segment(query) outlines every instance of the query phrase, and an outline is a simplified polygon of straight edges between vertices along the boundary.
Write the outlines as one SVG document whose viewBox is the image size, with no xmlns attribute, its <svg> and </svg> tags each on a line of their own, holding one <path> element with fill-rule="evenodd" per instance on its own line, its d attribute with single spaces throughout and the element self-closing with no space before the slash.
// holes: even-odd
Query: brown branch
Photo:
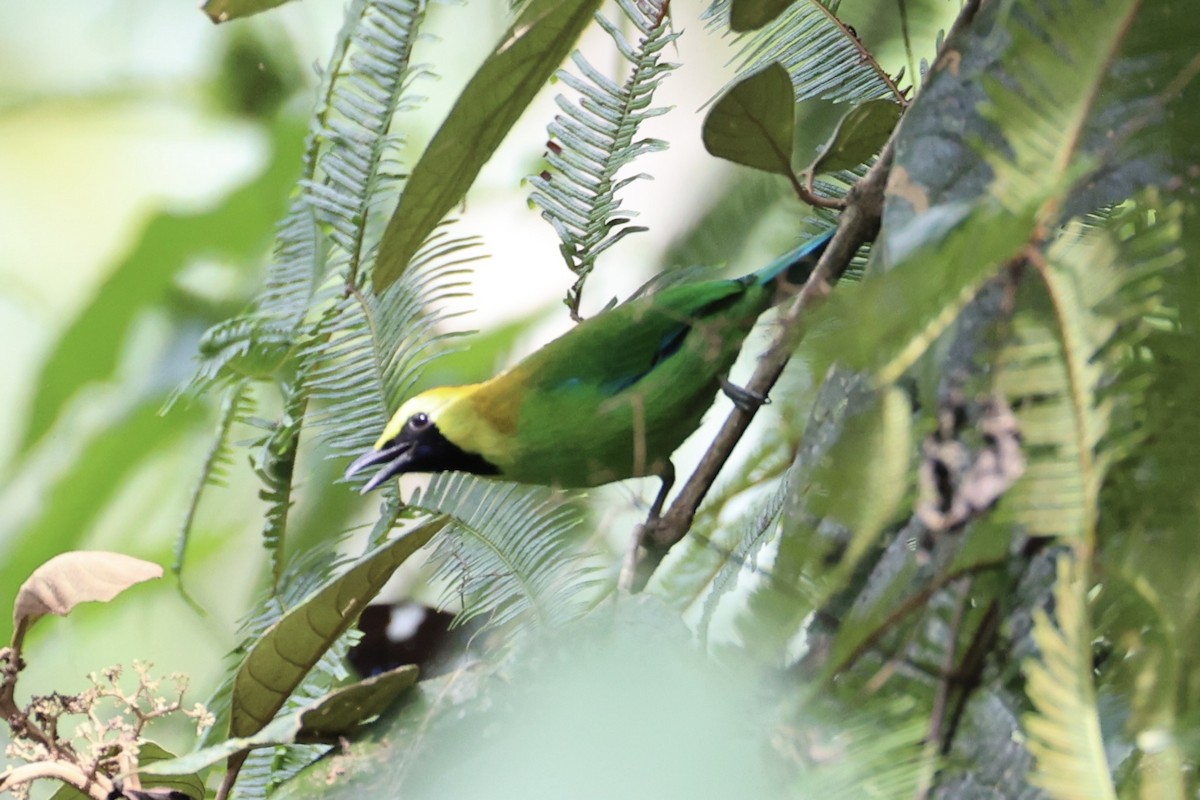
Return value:
<svg viewBox="0 0 1200 800">
<path fill-rule="evenodd" d="M 894 157 L 895 137 L 894 133 L 865 177 L 852 187 L 845 198 L 845 211 L 840 215 L 837 232 L 806 283 L 780 319 L 780 328 L 746 387 L 750 392 L 767 397 L 804 334 L 803 323 L 807 313 L 825 299 L 861 244 L 874 238 L 880 226 L 886 184 Z M 698 508 L 758 409 L 735 407 L 665 515 L 639 526 L 633 547 L 646 545 L 654 564 L 660 561 L 666 550 L 687 534 Z M 943 42 L 938 59 L 951 48 L 955 39 L 971 24 L 983 0 L 967 0 Z M 644 568 L 642 576 L 653 570 Z"/>
<path fill-rule="evenodd" d="M 848 194 L 846 211 L 840 216 L 838 230 L 810 277 L 780 319 L 779 330 L 758 365 L 746 388 L 749 392 L 766 397 L 776 383 L 803 334 L 803 323 L 810 311 L 828 296 L 832 285 L 842 274 L 861 244 L 872 239 L 878 231 L 882 209 L 884 188 L 894 152 L 890 141 L 870 171 Z M 755 414 L 756 408 L 735 407 L 665 515 L 644 525 L 644 540 L 660 552 L 680 540 L 687 532 L 699 506 Z"/>
<path fill-rule="evenodd" d="M 950 626 L 950 633 L 943 660 L 941 675 L 938 681 L 930 714 L 931 720 L 922 755 L 922 768 L 915 796 L 917 800 L 926 800 L 931 790 L 941 748 L 951 687 L 955 674 L 956 650 L 958 638 L 966 613 L 968 596 L 973 579 L 968 576 L 955 585 L 956 594 L 954 611 Z"/>
<path fill-rule="evenodd" d="M 42 761 L 22 765 L 0 773 L 0 793 L 12 791 L 17 787 L 39 779 L 54 779 L 71 786 L 95 800 L 104 800 L 112 794 L 113 784 L 104 775 L 88 776 L 78 764 L 62 761 Z"/>
<path fill-rule="evenodd" d="M 831 679 L 841 674 L 876 644 L 879 638 L 889 629 L 909 614 L 924 607 L 935 593 L 961 578 L 1000 568 L 1008 563 L 1006 559 L 995 559 L 976 563 L 942 575 L 908 598 L 889 614 L 838 664 L 824 673 Z"/>
</svg>

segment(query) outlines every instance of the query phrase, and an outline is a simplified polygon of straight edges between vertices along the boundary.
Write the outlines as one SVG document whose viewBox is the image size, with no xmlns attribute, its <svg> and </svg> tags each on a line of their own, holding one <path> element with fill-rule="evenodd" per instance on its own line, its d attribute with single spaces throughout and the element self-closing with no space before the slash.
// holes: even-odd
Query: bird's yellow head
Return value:
<svg viewBox="0 0 1200 800">
<path fill-rule="evenodd" d="M 465 450 L 449 440 L 439 428 L 438 422 L 447 409 L 469 392 L 472 387 L 442 387 L 424 392 L 403 403 L 388 422 L 374 447 L 351 463 L 345 474 L 347 478 L 370 466 L 383 465 L 361 489 L 365 494 L 395 476 L 410 472 L 434 472 L 456 470 L 485 475 L 497 474 L 499 470 L 479 455 Z"/>
</svg>

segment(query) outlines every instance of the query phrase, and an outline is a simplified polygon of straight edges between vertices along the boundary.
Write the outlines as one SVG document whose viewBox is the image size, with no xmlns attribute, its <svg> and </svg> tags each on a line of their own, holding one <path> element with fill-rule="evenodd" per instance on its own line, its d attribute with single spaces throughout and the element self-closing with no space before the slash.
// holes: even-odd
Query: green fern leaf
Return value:
<svg viewBox="0 0 1200 800">
<path fill-rule="evenodd" d="M 442 602 L 457 600 L 461 603 L 460 621 L 483 615 L 496 626 L 522 617 L 540 626 L 558 625 L 582 615 L 586 596 L 595 582 L 588 577 L 595 567 L 586 563 L 569 538 L 581 521 L 580 510 L 560 493 L 547 488 L 502 483 L 458 473 L 445 473 L 434 476 L 427 491 L 411 500 L 412 507 L 453 516 L 456 522 L 441 535 L 434 557 L 437 577 L 447 583 Z"/>
<path fill-rule="evenodd" d="M 1177 213 L 1158 213 L 1156 223 L 1128 233 L 1124 242 L 1106 228 L 1076 229 L 1060 237 L 1037 266 L 1042 285 L 1025 282 L 1026 309 L 1014 317 L 1011 339 L 998 358 L 996 387 L 1007 396 L 1016 413 L 1029 460 L 1025 475 L 1014 487 L 1003 505 L 1030 534 L 1072 540 L 1089 549 L 1094 545 L 1099 492 L 1108 465 L 1130 445 L 1137 426 L 1128 424 L 1114 425 L 1114 420 L 1132 419 L 1137 394 L 1123 395 L 1113 387 L 1124 354 L 1137 346 L 1149 329 L 1137 320 L 1154 300 L 1155 274 L 1176 264 L 1181 256 L 1173 245 L 1177 232 Z M 1117 230 L 1128 229 L 1133 210 L 1112 220 Z"/>
<path fill-rule="evenodd" d="M 1027 693 L 1037 711 L 1023 716 L 1029 749 L 1036 759 L 1031 779 L 1057 800 L 1104 800 L 1116 797 L 1105 752 L 1092 677 L 1091 631 L 1087 613 L 1086 597 L 1089 587 L 1085 568 L 1071 556 L 1065 555 L 1058 560 L 1054 610 L 1057 626 L 1043 609 L 1034 609 L 1033 637 L 1040 652 L 1040 659 L 1026 661 Z"/>
<path fill-rule="evenodd" d="M 544 210 L 542 214 L 561 238 L 560 253 L 578 279 L 568 292 L 566 303 L 577 317 L 583 286 L 599 255 L 625 237 L 646 229 L 629 222 L 637 213 L 623 209 L 617 193 L 631 182 L 648 175 L 617 176 L 639 156 L 664 149 L 667 143 L 652 138 L 635 139 L 643 122 L 668 110 L 651 106 L 654 92 L 675 65 L 660 60 L 663 50 L 679 37 L 670 31 L 670 21 L 665 6 L 618 0 L 625 17 L 641 36 L 636 45 L 630 43 L 616 26 L 600 14 L 595 17 L 631 68 L 625 82 L 620 86 L 589 64 L 577 50 L 572 58 L 581 78 L 564 69 L 558 73 L 560 79 L 580 95 L 575 104 L 562 95 L 555 98 L 561 112 L 547 130 L 552 141 L 547 158 L 551 171 L 529 179 L 533 189 L 529 200 Z"/>
</svg>

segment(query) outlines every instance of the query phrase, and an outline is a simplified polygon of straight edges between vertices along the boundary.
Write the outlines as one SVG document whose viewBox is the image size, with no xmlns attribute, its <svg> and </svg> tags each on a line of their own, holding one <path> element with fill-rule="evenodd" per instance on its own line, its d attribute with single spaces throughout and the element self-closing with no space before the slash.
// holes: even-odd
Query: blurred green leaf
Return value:
<svg viewBox="0 0 1200 800">
<path fill-rule="evenodd" d="M 755 30 L 762 27 L 778 16 L 791 4 L 793 0 L 730 0 L 730 29 L 735 32 L 745 32 Z"/>
<path fill-rule="evenodd" d="M 811 512 L 847 527 L 851 535 L 847 550 L 840 563 L 840 569 L 844 575 L 849 573 L 897 512 L 909 486 L 909 466 L 912 450 L 912 407 L 907 395 L 898 388 L 891 387 L 880 392 L 867 407 L 847 416 L 839 436 L 813 477 L 813 482 L 824 489 L 811 494 L 810 508 Z M 864 491 L 871 496 L 871 502 L 863 502 Z"/>
<path fill-rule="evenodd" d="M 1087 569 L 1072 556 L 1065 554 L 1058 559 L 1054 603 L 1055 624 L 1043 608 L 1033 609 L 1033 636 L 1041 656 L 1024 663 L 1028 695 L 1036 710 L 1023 715 L 1022 721 L 1036 765 L 1031 781 L 1057 800 L 1115 800 L 1116 796 L 1105 751 L 1093 678 L 1092 633 L 1087 610 L 1087 597 L 1090 586 Z"/>
<path fill-rule="evenodd" d="M 473 75 L 411 173 L 381 241 L 373 279 L 374 291 L 379 294 L 402 275 L 417 250 L 448 212 L 460 202 L 482 168 L 524 110 L 562 62 L 596 10 L 600 0 L 532 0 L 493 51 Z"/>
<path fill-rule="evenodd" d="M 791 175 L 791 156 L 794 133 L 794 96 L 792 83 L 786 69 L 778 63 L 772 63 L 763 69 L 741 80 L 727 91 L 714 105 L 704 120 L 702 134 L 704 145 L 710 154 L 740 164 L 784 175 Z"/>
<path fill-rule="evenodd" d="M 71 397 L 86 384 L 112 375 L 130 329 L 139 313 L 164 301 L 175 277 L 196 258 L 209 256 L 236 262 L 253 259 L 266 249 L 277 221 L 285 211 L 288 193 L 299 171 L 305 126 L 294 118 L 280 119 L 270 136 L 271 161 L 257 179 L 220 201 L 213 210 L 189 214 L 162 212 L 151 220 L 134 248 L 110 274 L 81 314 L 69 325 L 42 365 L 19 450 L 24 453 L 45 435 Z"/>
<path fill-rule="evenodd" d="M 255 642 L 238 669 L 234 682 L 230 728 L 231 738 L 246 737 L 262 730 L 325 652 L 354 622 L 362 610 L 403 562 L 447 524 L 447 518 L 436 518 L 385 543 L 358 559 L 350 568 L 318 589 L 304 602 L 293 608 Z"/>
<path fill-rule="evenodd" d="M 833 135 L 822 147 L 817 157 L 805 171 L 815 175 L 853 168 L 864 163 L 879 151 L 890 136 L 903 113 L 903 107 L 889 99 L 877 99 L 865 102 L 848 111 L 841 119 Z"/>
<path fill-rule="evenodd" d="M 289 0 L 205 0 L 201 8 L 211 21 L 218 24 L 232 20 L 257 14 L 271 9 L 283 4 Z"/>
<path fill-rule="evenodd" d="M 870 275 L 859 284 L 843 287 L 817 312 L 815 326 L 826 325 L 814 347 L 824 359 L 840 361 L 853 369 L 871 370 L 877 386 L 897 381 L 956 320 L 963 309 L 1026 243 L 1035 226 L 1032 210 L 1021 215 L 982 209 L 965 221 L 959 222 L 949 235 L 909 252 L 896 267 L 885 274 Z M 937 223 L 932 212 L 925 217 L 926 223 Z"/>
<path fill-rule="evenodd" d="M 0 547 L 0 608 L 11 609 L 19 585 L 38 567 L 60 552 L 78 549 L 109 502 L 127 483 L 131 475 L 151 456 L 173 446 L 184 436 L 195 431 L 205 419 L 204 410 L 198 406 L 176 408 L 166 419 L 159 414 L 164 398 L 156 395 L 144 401 L 122 419 L 113 421 L 107 429 L 85 444 L 70 466 L 47 491 L 41 514 Z M 152 537 L 153 531 L 147 531 L 147 539 Z"/>
</svg>

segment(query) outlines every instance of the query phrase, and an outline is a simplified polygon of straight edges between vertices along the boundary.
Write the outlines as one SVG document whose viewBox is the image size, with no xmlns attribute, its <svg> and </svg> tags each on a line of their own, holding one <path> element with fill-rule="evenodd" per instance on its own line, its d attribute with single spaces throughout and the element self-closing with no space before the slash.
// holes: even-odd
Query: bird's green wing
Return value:
<svg viewBox="0 0 1200 800">
<path fill-rule="evenodd" d="M 520 365 L 522 371 L 544 391 L 587 387 L 605 395 L 614 395 L 637 383 L 680 348 L 690 330 L 714 316 L 741 312 L 752 321 L 761 310 L 758 303 L 742 312 L 748 294 L 766 294 L 742 280 L 722 280 L 674 287 L 652 296 L 634 300 L 583 322 L 567 334 L 544 347 Z"/>
</svg>

